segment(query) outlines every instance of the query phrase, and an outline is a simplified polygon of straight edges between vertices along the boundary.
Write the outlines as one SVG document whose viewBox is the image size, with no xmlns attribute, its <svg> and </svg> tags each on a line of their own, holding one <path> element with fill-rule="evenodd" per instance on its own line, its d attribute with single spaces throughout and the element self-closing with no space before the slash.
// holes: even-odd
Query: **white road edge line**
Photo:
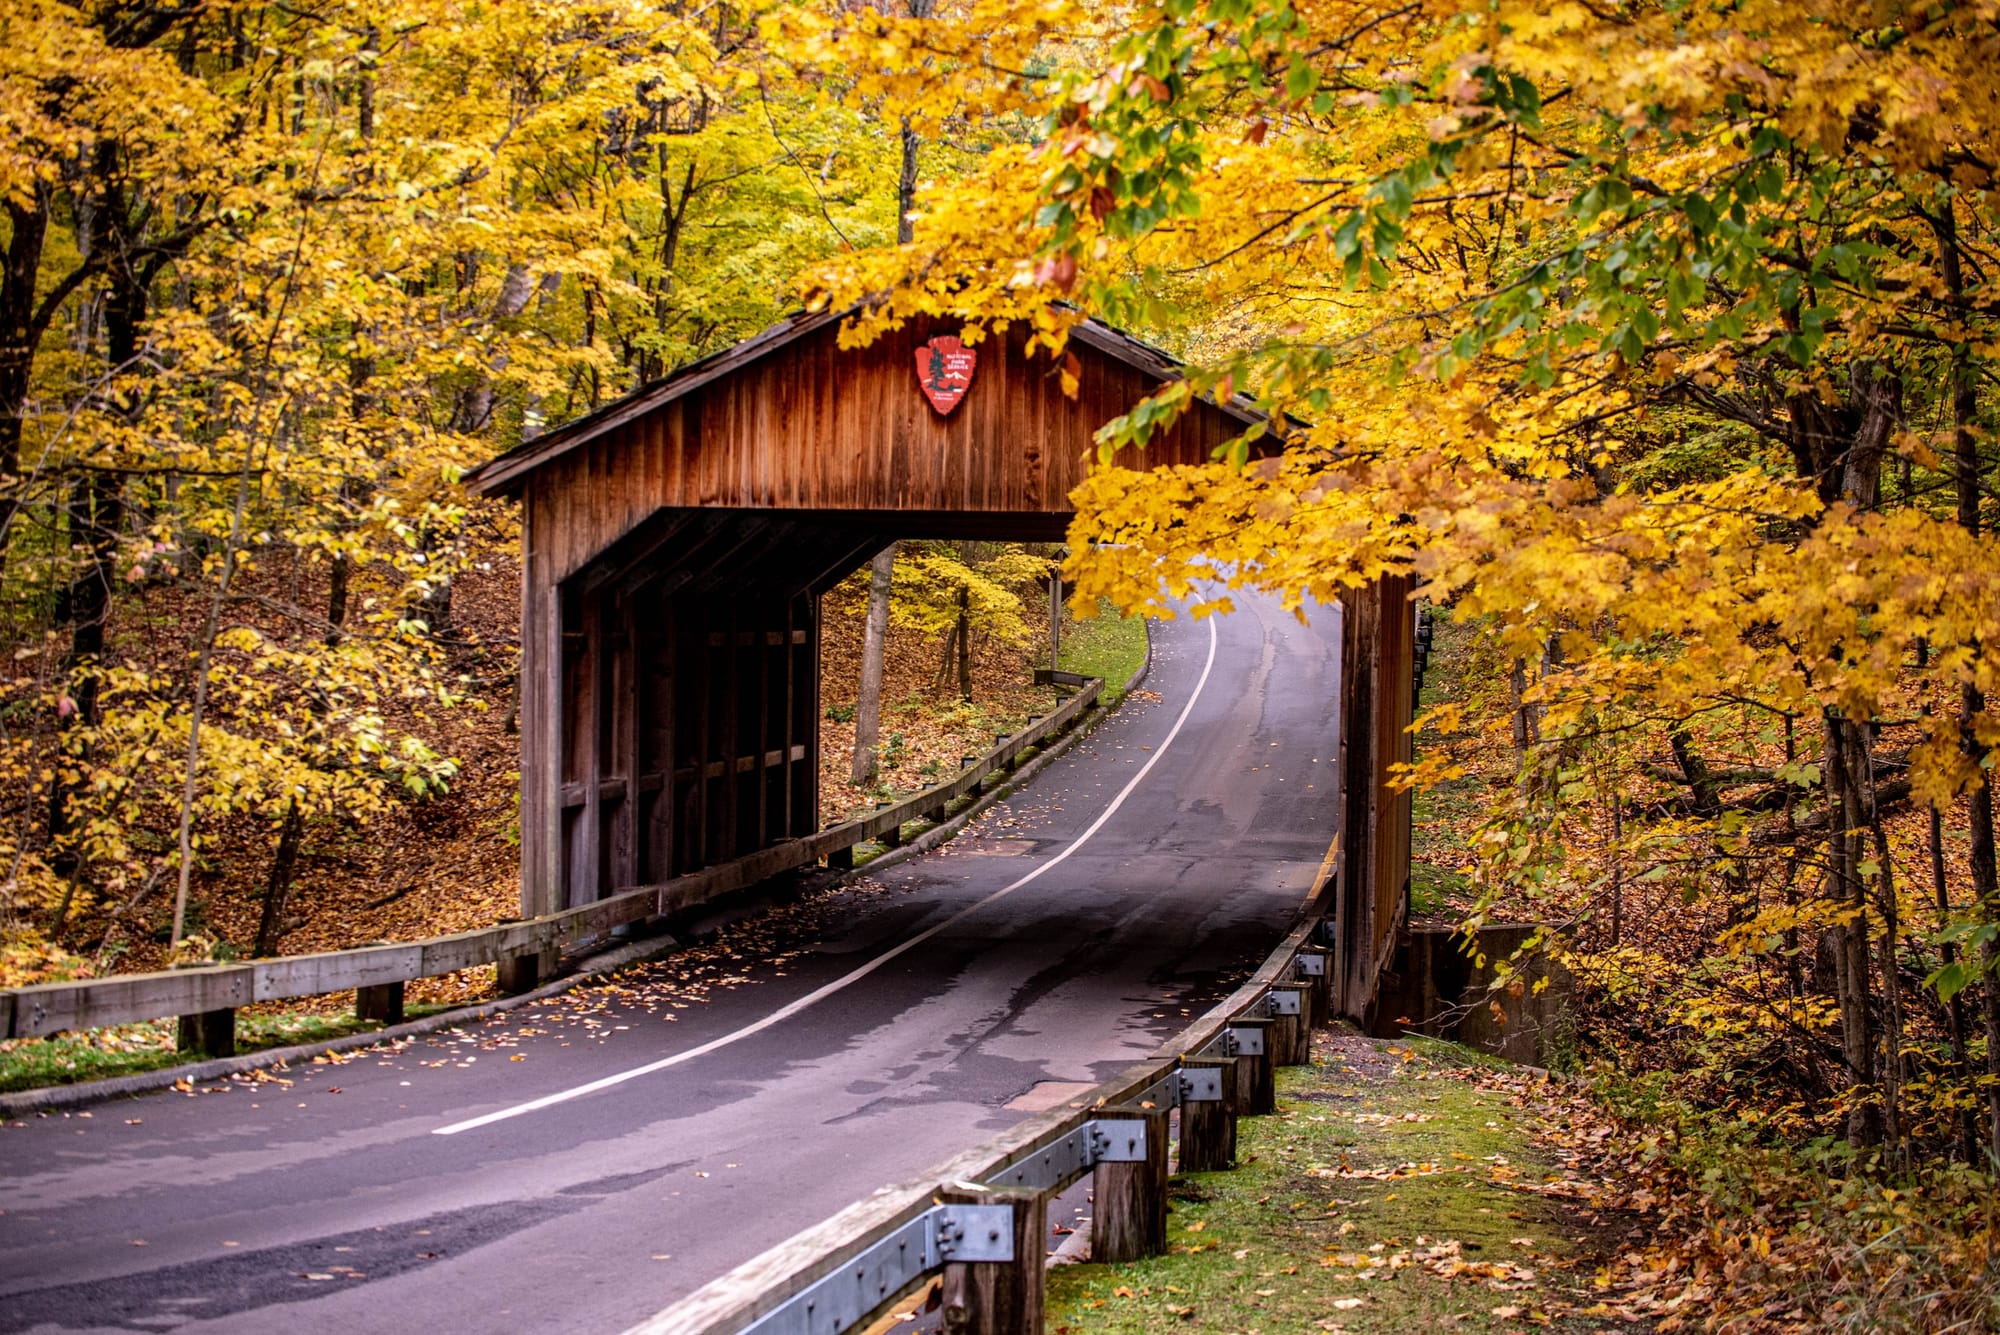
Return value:
<svg viewBox="0 0 2000 1335">
<path fill-rule="evenodd" d="M 1201 697 L 1215 661 L 1218 637 L 1213 616 L 1205 619 L 1209 630 L 1207 657 L 1192 694 L 1164 740 L 1085 831 L 1058 854 L 1007 885 L 847 973 L 742 1028 L 665 1058 L 474 1118 L 434 1129 L 432 1134 L 453 1135 L 540 1110 L 702 1057 L 777 1025 L 842 990 L 976 912 L 1039 878 L 1074 854 L 1106 824 L 1170 748 Z"/>
</svg>

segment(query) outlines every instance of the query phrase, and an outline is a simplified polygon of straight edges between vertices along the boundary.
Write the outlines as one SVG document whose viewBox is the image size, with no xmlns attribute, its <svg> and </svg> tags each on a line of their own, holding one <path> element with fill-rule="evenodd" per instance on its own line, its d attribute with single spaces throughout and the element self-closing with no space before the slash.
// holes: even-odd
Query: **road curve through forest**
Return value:
<svg viewBox="0 0 2000 1335">
<path fill-rule="evenodd" d="M 0 1127 L 0 1332 L 88 1330 L 512 1332 L 530 1328 L 614 1333 L 883 1184 L 905 1179 L 1140 1059 L 1276 944 L 1320 870 L 1337 823 L 1338 614 L 1325 609 L 1306 627 L 1262 597 L 1238 596 L 1231 615 L 1158 624 L 1148 690 L 952 843 L 780 916 L 773 959 L 725 959 L 694 979 L 676 956 L 475 1025 L 215 1093 L 165 1093 Z"/>
</svg>

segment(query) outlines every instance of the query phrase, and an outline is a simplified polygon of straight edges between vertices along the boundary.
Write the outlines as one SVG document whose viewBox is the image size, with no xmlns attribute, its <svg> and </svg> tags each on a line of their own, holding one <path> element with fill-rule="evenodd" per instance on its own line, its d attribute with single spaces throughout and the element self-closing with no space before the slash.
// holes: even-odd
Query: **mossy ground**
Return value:
<svg viewBox="0 0 2000 1335">
<path fill-rule="evenodd" d="M 68 1033 L 45 1039 L 22 1039 L 0 1042 L 0 1094 L 134 1074 L 199 1060 L 176 1051 L 176 1022 L 166 1020 L 117 1026 L 83 1033 Z M 236 1039 L 239 1054 L 336 1038 L 383 1028 L 378 1022 L 360 1020 L 349 1013 L 281 1013 L 238 1016 Z M 409 1007 L 405 1018 L 416 1019 L 448 1008 L 441 1005 Z"/>
<path fill-rule="evenodd" d="M 1532 1190 L 1546 1174 L 1525 1113 L 1505 1089 L 1481 1085 L 1478 1055 L 1442 1042 L 1375 1040 L 1337 1033 L 1316 1039 L 1314 1066 L 1280 1071 L 1278 1115 L 1241 1120 L 1237 1169 L 1175 1179 L 1168 1254 L 1133 1264 L 1062 1266 L 1048 1276 L 1048 1329 L 1061 1335 L 1151 1335 L 1155 1332 L 1314 1335 L 1323 1332 L 1597 1330 L 1613 1323 L 1594 1313 L 1597 1261 L 1624 1244 L 1625 1221 L 1582 1213 Z"/>
</svg>

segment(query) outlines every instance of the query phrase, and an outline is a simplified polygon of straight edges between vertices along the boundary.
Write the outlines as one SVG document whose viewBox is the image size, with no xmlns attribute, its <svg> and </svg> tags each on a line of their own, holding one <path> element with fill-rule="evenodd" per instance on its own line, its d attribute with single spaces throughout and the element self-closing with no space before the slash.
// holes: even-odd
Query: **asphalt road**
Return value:
<svg viewBox="0 0 2000 1335">
<path fill-rule="evenodd" d="M 1254 597 L 1228 617 L 1158 624 L 1150 690 L 954 842 L 851 889 L 735 927 L 717 943 L 461 1030 L 211 1093 L 166 1093 L 0 1127 L 0 1332 L 78 1330 L 518 1332 L 522 1328 L 613 1333 L 885 1183 L 905 1179 L 1142 1057 L 1276 944 L 1315 879 L 1336 828 L 1337 615 L 1323 611 L 1309 628 Z"/>
</svg>

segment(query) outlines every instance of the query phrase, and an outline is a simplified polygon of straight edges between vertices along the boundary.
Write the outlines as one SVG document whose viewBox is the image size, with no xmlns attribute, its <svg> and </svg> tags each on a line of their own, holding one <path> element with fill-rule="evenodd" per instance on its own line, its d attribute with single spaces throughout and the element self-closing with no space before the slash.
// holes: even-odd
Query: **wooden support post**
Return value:
<svg viewBox="0 0 2000 1335">
<path fill-rule="evenodd" d="M 1279 1014 L 1271 1017 L 1266 1033 L 1269 1046 L 1269 1063 L 1272 1068 L 1299 1064 L 1296 1058 L 1299 1029 L 1299 1015 Z"/>
<path fill-rule="evenodd" d="M 830 869 L 851 870 L 855 864 L 853 845 L 834 850 L 827 855 L 826 862 Z"/>
<path fill-rule="evenodd" d="M 236 1011 L 232 1009 L 220 1009 L 192 1015 L 178 1016 L 177 1033 L 177 1046 L 180 1051 L 192 1053 L 207 1058 L 227 1058 L 236 1055 L 235 1032 Z"/>
<path fill-rule="evenodd" d="M 1211 1069 L 1220 1073 L 1223 1098 L 1218 1101 L 1183 1101 L 1180 1110 L 1180 1135 L 1178 1153 L 1178 1170 L 1183 1173 L 1221 1171 L 1234 1167 L 1238 1105 L 1235 1059 L 1189 1059 L 1181 1062 L 1183 1070 Z"/>
<path fill-rule="evenodd" d="M 884 848 L 891 849 L 900 847 L 904 841 L 900 823 L 883 832 L 880 838 L 880 842 Z"/>
<path fill-rule="evenodd" d="M 529 955 L 510 955 L 498 963 L 495 980 L 503 992 L 515 998 L 525 991 L 533 991 L 542 984 L 542 952 Z M 554 973 L 554 961 L 550 961 L 550 973 Z"/>
<path fill-rule="evenodd" d="M 1267 1018 L 1247 1018 L 1230 1021 L 1233 1029 L 1256 1028 L 1263 1033 L 1262 1052 L 1254 1054 L 1242 1054 L 1237 1057 L 1237 1088 L 1239 1115 L 1246 1116 L 1268 1115 L 1276 1110 L 1271 1021 Z"/>
<path fill-rule="evenodd" d="M 1310 990 L 1304 983 L 1281 983 L 1273 985 L 1272 994 L 1287 993 L 1297 996 L 1298 1014 L 1274 1015 L 1271 1028 L 1273 1065 L 1296 1066 L 1308 1064 L 1310 1059 Z"/>
<path fill-rule="evenodd" d="M 405 983 L 398 981 L 358 987 L 356 993 L 356 1014 L 358 1019 L 365 1021 L 376 1021 L 388 1026 L 399 1023 L 404 1019 Z"/>
<path fill-rule="evenodd" d="M 1306 979 L 1311 989 L 1312 1021 L 1313 1026 L 1324 1026 L 1330 1024 L 1333 1018 L 1333 991 L 1335 963 L 1332 954 L 1323 948 L 1309 948 L 1301 952 L 1301 958 L 1309 956 L 1319 958 L 1321 971 L 1318 975 L 1309 975 Z"/>
<path fill-rule="evenodd" d="M 1054 671 L 1060 668 L 1061 615 L 1062 609 L 1062 578 L 1059 568 L 1050 573 L 1050 601 L 1049 634 L 1050 669 Z"/>
<path fill-rule="evenodd" d="M 948 1263 L 944 1268 L 941 1288 L 945 1329 L 955 1335 L 1042 1335 L 1045 1259 L 1043 1241 L 1046 1222 L 1045 1193 L 1002 1188 L 986 1189 L 955 1187 L 940 1190 L 936 1198 L 943 1204 L 1007 1205 L 1013 1209 L 1013 1261 Z"/>
<path fill-rule="evenodd" d="M 1098 1162 L 1093 1169 L 1093 1203 L 1090 1259 L 1095 1263 L 1125 1262 L 1163 1253 L 1166 1243 L 1168 1110 L 1127 1106 L 1101 1108 L 1092 1115 L 1116 1137 L 1129 1125 L 1144 1127 L 1145 1159 L 1136 1161 Z"/>
</svg>

